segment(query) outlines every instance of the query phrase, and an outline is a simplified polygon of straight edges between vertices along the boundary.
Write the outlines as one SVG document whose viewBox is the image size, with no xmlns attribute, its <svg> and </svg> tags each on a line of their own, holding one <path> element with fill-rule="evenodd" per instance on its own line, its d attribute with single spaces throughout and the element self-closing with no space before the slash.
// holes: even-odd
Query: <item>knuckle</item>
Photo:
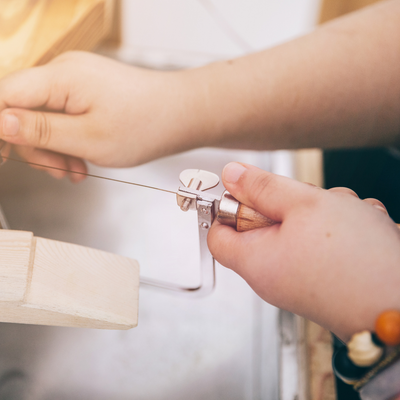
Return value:
<svg viewBox="0 0 400 400">
<path fill-rule="evenodd" d="M 328 189 L 329 192 L 334 193 L 345 195 L 350 195 L 358 198 L 358 197 L 357 193 L 353 190 L 349 188 L 345 187 L 336 187 Z"/>
<path fill-rule="evenodd" d="M 44 112 L 36 112 L 35 114 L 33 127 L 32 138 L 34 142 L 34 145 L 41 147 L 46 147 L 50 140 L 51 136 L 51 126 L 47 116 Z"/>
<path fill-rule="evenodd" d="M 268 173 L 264 173 L 260 175 L 252 182 L 251 187 L 252 188 L 250 188 L 252 196 L 253 202 L 254 204 L 258 204 L 266 195 L 266 189 L 271 190 L 275 184 L 276 180 L 276 177 L 272 174 Z"/>
</svg>

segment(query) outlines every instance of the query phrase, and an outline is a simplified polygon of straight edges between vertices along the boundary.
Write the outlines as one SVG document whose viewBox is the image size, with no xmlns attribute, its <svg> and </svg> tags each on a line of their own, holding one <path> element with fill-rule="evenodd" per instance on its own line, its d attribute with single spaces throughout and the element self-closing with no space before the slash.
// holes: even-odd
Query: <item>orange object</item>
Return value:
<svg viewBox="0 0 400 400">
<path fill-rule="evenodd" d="M 394 310 L 387 310 L 380 314 L 376 321 L 375 328 L 375 332 L 380 340 L 384 343 L 389 346 L 395 346 L 400 344 L 400 311 Z"/>
</svg>

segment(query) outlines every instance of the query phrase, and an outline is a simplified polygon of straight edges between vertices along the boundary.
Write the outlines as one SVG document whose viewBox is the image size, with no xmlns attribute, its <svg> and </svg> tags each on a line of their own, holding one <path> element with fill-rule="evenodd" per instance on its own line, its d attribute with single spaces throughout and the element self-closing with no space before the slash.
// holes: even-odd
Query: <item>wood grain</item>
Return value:
<svg viewBox="0 0 400 400">
<path fill-rule="evenodd" d="M 109 17 L 109 23 L 108 34 L 104 38 L 100 44 L 101 48 L 111 49 L 115 49 L 119 48 L 122 43 L 122 17 L 123 9 L 122 0 L 108 0 L 108 7 L 110 7 L 107 13 Z"/>
<path fill-rule="evenodd" d="M 270 226 L 276 223 L 267 217 L 263 215 L 257 211 L 245 205 L 240 203 L 237 214 L 237 224 L 236 231 L 241 232 L 246 231 L 263 227 Z"/>
<path fill-rule="evenodd" d="M 31 262 L 31 251 L 33 244 L 33 234 L 30 232 L 10 231 L 0 230 L 0 301 L 22 302 L 27 288 L 27 284 L 29 269 Z"/>
<path fill-rule="evenodd" d="M 8 0 L 0 0 L 0 78 L 13 71 L 46 63 L 59 54 L 68 50 L 90 50 L 106 36 L 111 26 L 112 0 Z"/>
<path fill-rule="evenodd" d="M 357 10 L 366 6 L 371 5 L 377 2 L 383 0 L 323 0 L 322 2 L 320 16 L 320 23 L 322 23 L 346 14 Z"/>
<path fill-rule="evenodd" d="M 135 260 L 77 245 L 41 238 L 35 238 L 31 232 L 0 230 L 0 321 L 18 323 L 112 329 L 128 329 L 137 325 L 138 312 L 139 265 Z"/>
</svg>

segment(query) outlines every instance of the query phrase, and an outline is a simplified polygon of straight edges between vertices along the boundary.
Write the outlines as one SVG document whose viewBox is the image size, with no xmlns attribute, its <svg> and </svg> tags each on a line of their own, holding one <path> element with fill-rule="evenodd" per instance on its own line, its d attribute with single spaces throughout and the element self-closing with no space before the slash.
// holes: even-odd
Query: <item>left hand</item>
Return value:
<svg viewBox="0 0 400 400">
<path fill-rule="evenodd" d="M 201 139 L 206 136 L 194 134 L 198 126 L 202 127 L 204 119 L 191 109 L 198 101 L 191 80 L 186 78 L 186 72 L 171 72 L 151 71 L 126 65 L 98 55 L 84 52 L 66 52 L 45 65 L 15 72 L 0 80 L 0 139 L 12 144 L 16 152 L 28 162 L 87 173 L 85 161 L 108 167 L 129 167 L 144 163 L 160 157 L 204 145 Z M 61 178 L 67 174 L 64 170 L 44 169 L 55 178 Z M 83 175 L 69 174 L 70 180 L 77 181 L 83 179 Z"/>
</svg>

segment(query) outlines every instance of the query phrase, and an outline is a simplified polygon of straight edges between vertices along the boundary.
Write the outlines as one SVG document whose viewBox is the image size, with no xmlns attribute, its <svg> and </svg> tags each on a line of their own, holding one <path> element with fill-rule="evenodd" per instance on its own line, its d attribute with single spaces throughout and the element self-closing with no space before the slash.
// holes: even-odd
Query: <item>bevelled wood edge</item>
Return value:
<svg viewBox="0 0 400 400">
<path fill-rule="evenodd" d="M 274 225 L 276 222 L 268 218 L 257 211 L 245 205 L 240 204 L 238 209 L 237 216 L 237 231 L 241 232 L 250 230 L 269 226 Z"/>
</svg>

